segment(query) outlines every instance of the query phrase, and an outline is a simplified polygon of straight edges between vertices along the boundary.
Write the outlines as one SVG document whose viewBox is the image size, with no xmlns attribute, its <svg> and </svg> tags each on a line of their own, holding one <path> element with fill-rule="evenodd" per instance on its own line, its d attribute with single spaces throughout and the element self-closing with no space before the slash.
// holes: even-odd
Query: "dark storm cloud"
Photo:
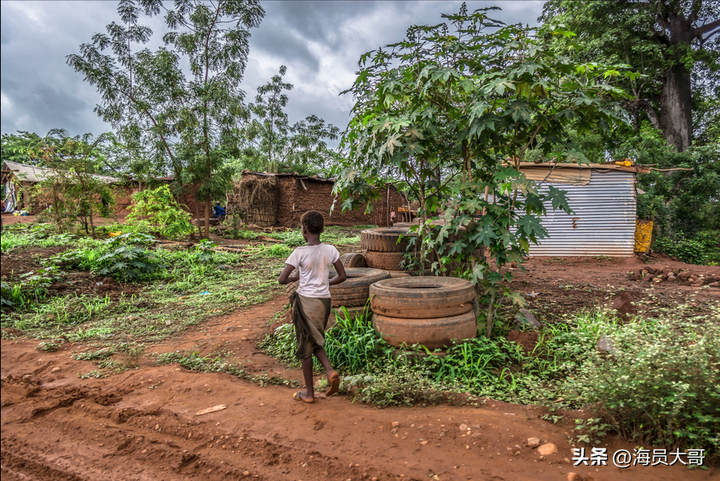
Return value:
<svg viewBox="0 0 720 481">
<path fill-rule="evenodd" d="M 287 65 L 288 71 L 285 80 L 296 86 L 289 94 L 288 115 L 293 123 L 313 113 L 342 128 L 346 126 L 353 101 L 349 95 L 337 96 L 352 85 L 360 54 L 402 39 L 411 24 L 436 24 L 442 21 L 440 13 L 457 13 L 461 2 L 404 1 L 392 2 L 315 1 L 263 2 L 266 15 L 260 27 L 252 30 L 249 59 L 242 87 L 249 102 L 254 99 L 257 86 L 264 84 L 277 72 L 280 65 Z M 43 134 L 52 128 L 65 128 L 73 135 L 88 132 L 96 134 L 110 130 L 92 111 L 100 99 L 94 88 L 64 63 L 66 55 L 78 52 L 80 43 L 89 42 L 93 33 L 104 32 L 107 24 L 118 19 L 115 2 L 99 1 L 56 2 L 50 1 L 4 1 L 0 3 L 2 26 L 2 70 L 2 133 L 27 130 Z M 468 10 L 495 4 L 504 9 L 492 15 L 508 23 L 520 22 L 534 24 L 542 9 L 542 2 L 499 1 L 495 2 L 468 2 Z M 158 47 L 163 30 L 161 17 L 141 20 L 157 34 L 150 47 Z"/>
</svg>

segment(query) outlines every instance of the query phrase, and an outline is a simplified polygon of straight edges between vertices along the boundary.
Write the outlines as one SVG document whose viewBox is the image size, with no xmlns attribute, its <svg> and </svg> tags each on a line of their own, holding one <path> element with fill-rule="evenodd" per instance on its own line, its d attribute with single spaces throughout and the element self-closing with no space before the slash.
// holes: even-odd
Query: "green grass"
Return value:
<svg viewBox="0 0 720 481">
<path fill-rule="evenodd" d="M 228 313 L 266 301 L 281 291 L 276 279 L 283 264 L 280 258 L 263 255 L 250 248 L 238 253 L 214 252 L 201 249 L 183 250 L 158 248 L 153 253 L 166 265 L 151 281 L 135 284 L 140 288 L 136 294 L 122 296 L 116 300 L 105 297 L 90 297 L 71 294 L 53 297 L 38 303 L 29 303 L 26 308 L 3 313 L 1 327 L 23 330 L 28 335 L 45 339 L 63 336 L 72 341 L 90 341 L 101 340 L 107 342 L 128 341 L 155 342 L 178 333 L 188 326 L 197 324 L 212 316 Z M 88 259 L 96 247 L 85 249 Z M 85 266 L 91 269 L 92 261 Z"/>
<path fill-rule="evenodd" d="M 580 312 L 540 331 L 539 341 L 533 352 L 527 353 L 519 346 L 499 335 L 490 339 L 483 336 L 448 348 L 443 357 L 411 345 L 399 355 L 382 340 L 369 322 L 361 318 L 342 320 L 326 333 L 326 350 L 333 366 L 344 375 L 343 391 L 354 386 L 356 399 L 383 407 L 394 405 L 429 404 L 460 399 L 473 403 L 484 397 L 522 404 L 543 404 L 551 407 L 576 409 L 590 406 L 603 416 L 579 422 L 575 428 L 577 436 L 573 442 L 594 442 L 612 430 L 634 443 L 707 449 L 710 457 L 720 455 L 720 384 L 720 311 L 683 320 L 674 316 L 682 307 L 673 312 L 624 324 L 608 311 Z M 282 325 L 259 346 L 283 362 L 296 366 L 293 325 Z M 595 347 L 602 336 L 611 341 L 617 353 L 611 355 Z"/>
<path fill-rule="evenodd" d="M 202 356 L 196 351 L 175 351 L 158 354 L 156 358 L 156 364 L 161 365 L 172 364 L 176 363 L 190 370 L 204 372 L 212 372 L 227 373 L 258 384 L 263 387 L 270 385 L 282 385 L 290 387 L 299 387 L 299 382 L 292 380 L 288 380 L 276 375 L 271 376 L 266 374 L 258 375 L 252 375 L 246 372 L 240 365 L 227 361 L 225 353 L 213 353 L 206 356 Z"/>
<path fill-rule="evenodd" d="M 355 245 L 360 243 L 360 230 L 376 226 L 355 226 L 351 228 L 336 226 L 327 226 L 321 236 L 323 242 L 341 246 Z M 305 240 L 302 236 L 300 227 L 289 231 L 264 233 L 241 229 L 234 233 L 234 238 L 249 240 L 255 240 L 263 236 L 282 241 L 284 245 L 294 248 L 305 244 Z"/>
</svg>

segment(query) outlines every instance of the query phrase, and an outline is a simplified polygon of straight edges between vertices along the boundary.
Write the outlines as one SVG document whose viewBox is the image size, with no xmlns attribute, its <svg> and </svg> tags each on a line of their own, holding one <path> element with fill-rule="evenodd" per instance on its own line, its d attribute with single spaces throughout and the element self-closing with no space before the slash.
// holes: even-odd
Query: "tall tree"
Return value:
<svg viewBox="0 0 720 481">
<path fill-rule="evenodd" d="M 686 150 L 693 141 L 693 90 L 698 96 L 710 92 L 717 95 L 715 83 L 717 79 L 711 73 L 720 69 L 720 43 L 717 35 L 720 31 L 720 2 L 708 0 L 549 0 L 545 4 L 540 20 L 544 22 L 546 32 L 561 24 L 578 35 L 579 43 L 588 47 L 578 53 L 587 61 L 624 62 L 645 76 L 627 81 L 624 87 L 635 97 L 625 104 L 639 130 L 641 111 L 679 152 Z"/>
<path fill-rule="evenodd" d="M 124 141 L 132 148 L 144 150 L 158 163 L 173 171 L 178 182 L 198 183 L 197 198 L 205 203 L 205 236 L 209 235 L 210 204 L 213 196 L 224 192 L 230 179 L 228 170 L 223 168 L 223 159 L 237 152 L 240 141 L 240 120 L 248 116 L 240 84 L 248 58 L 250 29 L 259 25 L 265 13 L 257 0 L 218 0 L 211 2 L 196 0 L 176 0 L 172 9 L 166 8 L 161 0 L 121 0 L 117 9 L 124 26 L 113 23 L 107 26 L 107 33 L 93 35 L 92 43 L 80 45 L 80 53 L 67 56 L 67 63 L 85 76 L 85 80 L 96 86 L 102 97 L 102 103 L 96 107 L 97 113 L 116 128 Z M 135 51 L 134 46 L 147 44 L 153 31 L 137 23 L 142 13 L 151 16 L 163 13 L 168 31 L 163 37 L 165 46 L 153 52 L 146 48 Z M 182 65 L 189 65 L 189 75 L 185 70 Z"/>
<path fill-rule="evenodd" d="M 274 75 L 268 83 L 257 88 L 255 102 L 249 105 L 253 118 L 246 128 L 246 136 L 252 148 L 245 154 L 254 158 L 253 165 L 263 165 L 270 172 L 284 171 L 310 173 L 329 168 L 338 157 L 338 153 L 327 147 L 327 140 L 334 140 L 338 138 L 339 130 L 335 125 L 325 123 L 322 118 L 312 115 L 291 125 L 285 108 L 289 100 L 286 91 L 292 90 L 293 85 L 282 80 L 288 69 L 281 65 L 277 75 Z"/>
</svg>

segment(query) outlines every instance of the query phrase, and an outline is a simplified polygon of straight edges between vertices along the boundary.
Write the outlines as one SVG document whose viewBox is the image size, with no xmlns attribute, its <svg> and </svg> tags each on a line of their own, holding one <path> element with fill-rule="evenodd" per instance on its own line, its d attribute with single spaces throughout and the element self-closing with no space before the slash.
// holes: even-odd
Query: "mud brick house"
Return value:
<svg viewBox="0 0 720 481">
<path fill-rule="evenodd" d="M 53 203 L 50 194 L 43 195 L 37 192 L 36 187 L 42 182 L 55 174 L 55 170 L 51 169 L 8 161 L 4 161 L 2 167 L 2 193 L 4 198 L 10 193 L 8 201 L 12 201 L 12 207 L 17 210 L 24 209 L 28 210 L 30 214 L 36 214 L 43 211 Z M 110 185 L 115 202 L 115 214 L 121 216 L 126 214 L 131 201 L 131 195 L 138 191 L 138 183 L 131 181 L 109 176 L 95 175 L 96 178 Z"/>
<path fill-rule="evenodd" d="M 332 192 L 335 180 L 295 174 L 273 174 L 244 171 L 242 175 L 241 181 L 235 184 L 233 192 L 228 194 L 228 210 L 240 209 L 246 212 L 246 224 L 264 227 L 296 227 L 300 225 L 301 216 L 309 210 L 317 210 L 324 214 L 326 225 L 351 226 L 365 224 L 384 226 L 392 225 L 390 220 L 391 212 L 398 212 L 399 208 L 408 204 L 408 200 L 391 185 L 380 188 L 379 199 L 373 203 L 371 211 L 366 214 L 364 206 L 355 210 L 344 212 Z M 334 202 L 336 206 L 331 213 Z"/>
</svg>

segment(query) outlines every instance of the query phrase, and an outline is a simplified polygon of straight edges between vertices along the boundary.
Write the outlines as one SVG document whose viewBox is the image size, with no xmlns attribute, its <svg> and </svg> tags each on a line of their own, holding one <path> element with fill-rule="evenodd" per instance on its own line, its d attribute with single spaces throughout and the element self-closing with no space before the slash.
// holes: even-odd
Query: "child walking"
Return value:
<svg viewBox="0 0 720 481">
<path fill-rule="evenodd" d="M 306 389 L 294 394 L 294 399 L 308 403 L 315 402 L 313 382 L 312 359 L 313 353 L 325 368 L 328 380 L 327 396 L 337 392 L 340 384 L 340 377 L 331 365 L 324 348 L 325 332 L 331 306 L 329 286 L 342 283 L 347 277 L 338 252 L 334 246 L 321 243 L 320 236 L 324 229 L 324 218 L 320 212 L 311 209 L 301 217 L 302 233 L 307 245 L 296 248 L 286 261 L 285 267 L 277 281 L 282 285 L 300 280 L 296 291 L 290 298 L 298 348 L 295 354 L 301 360 Z M 337 275 L 329 279 L 330 265 L 335 267 Z M 298 274 L 290 275 L 294 269 L 298 269 Z"/>
</svg>

